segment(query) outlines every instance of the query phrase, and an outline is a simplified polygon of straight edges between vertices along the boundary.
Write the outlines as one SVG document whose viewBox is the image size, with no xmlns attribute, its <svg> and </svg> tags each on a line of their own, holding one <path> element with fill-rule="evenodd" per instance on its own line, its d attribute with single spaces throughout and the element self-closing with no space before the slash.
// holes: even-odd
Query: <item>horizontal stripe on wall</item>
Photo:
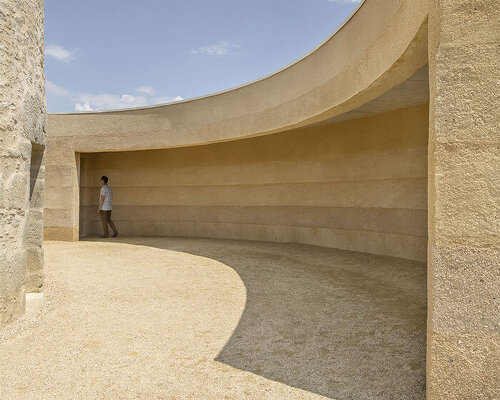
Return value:
<svg viewBox="0 0 500 400">
<path fill-rule="evenodd" d="M 413 179 L 343 182 L 331 182 L 258 185 L 200 186 L 170 187 L 118 187 L 113 189 L 113 200 L 115 205 L 167 205 L 256 206 L 319 206 L 369 208 L 404 208 L 427 209 L 427 182 L 425 178 Z M 99 187 L 82 191 L 81 198 L 81 204 L 86 205 L 95 204 L 99 197 Z"/>
<path fill-rule="evenodd" d="M 426 210 L 404 209 L 373 209 L 351 208 L 315 207 L 229 207 L 187 206 L 115 206 L 112 213 L 113 219 L 122 226 L 122 231 L 126 234 L 128 224 L 136 221 L 168 224 L 186 222 L 228 223 L 237 224 L 278 225 L 320 227 L 325 227 L 348 230 L 380 231 L 386 233 L 397 233 L 425 237 L 427 233 Z M 82 207 L 81 212 L 82 221 L 95 222 L 99 220 L 96 210 L 96 205 Z"/>
<path fill-rule="evenodd" d="M 147 187 L 156 186 L 219 185 L 244 184 L 263 184 L 305 182 L 310 181 L 312 176 L 317 181 L 348 181 L 378 179 L 427 178 L 427 150 L 423 148 L 404 152 L 379 154 L 343 159 L 297 160 L 286 162 L 258 162 L 244 165 L 216 166 L 209 166 L 201 168 L 196 166 L 174 167 L 165 168 L 151 163 L 137 164 L 131 160 L 127 165 L 120 168 L 116 166 L 106 167 L 101 166 L 98 162 L 94 163 L 89 162 L 85 164 L 85 173 L 81 178 L 80 187 L 94 187 L 99 184 L 102 175 L 109 176 L 112 187 L 129 186 L 132 181 L 134 185 Z"/>
</svg>

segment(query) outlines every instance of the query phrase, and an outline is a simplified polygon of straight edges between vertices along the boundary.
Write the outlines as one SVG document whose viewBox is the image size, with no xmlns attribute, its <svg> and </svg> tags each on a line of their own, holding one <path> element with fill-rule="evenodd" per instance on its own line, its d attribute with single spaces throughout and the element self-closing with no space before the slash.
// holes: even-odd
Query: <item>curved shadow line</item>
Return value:
<svg viewBox="0 0 500 400">
<path fill-rule="evenodd" d="M 147 246 L 206 257 L 220 262 L 231 268 L 240 276 L 247 291 L 245 308 L 236 328 L 215 361 L 297 388 L 331 398 L 340 399 L 402 398 L 407 399 L 421 399 L 425 394 L 426 264 L 400 259 L 310 246 L 224 240 L 164 238 L 140 239 L 124 239 L 118 242 Z M 193 241 L 201 246 L 193 253 Z"/>
</svg>

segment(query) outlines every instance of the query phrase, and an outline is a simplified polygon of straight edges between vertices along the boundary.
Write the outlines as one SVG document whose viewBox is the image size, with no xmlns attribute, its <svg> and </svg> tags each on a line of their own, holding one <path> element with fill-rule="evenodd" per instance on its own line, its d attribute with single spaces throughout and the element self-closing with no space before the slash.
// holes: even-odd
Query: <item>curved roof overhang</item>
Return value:
<svg viewBox="0 0 500 400">
<path fill-rule="evenodd" d="M 395 88 L 423 69 L 427 63 L 427 24 L 428 0 L 398 0 L 390 1 L 366 0 L 338 31 L 314 51 L 293 64 L 265 78 L 234 89 L 200 98 L 164 105 L 127 110 L 49 115 L 48 140 L 64 140 L 74 151 L 82 152 L 140 150 L 198 145 L 268 134 L 333 121 L 340 115 L 351 112 Z"/>
</svg>

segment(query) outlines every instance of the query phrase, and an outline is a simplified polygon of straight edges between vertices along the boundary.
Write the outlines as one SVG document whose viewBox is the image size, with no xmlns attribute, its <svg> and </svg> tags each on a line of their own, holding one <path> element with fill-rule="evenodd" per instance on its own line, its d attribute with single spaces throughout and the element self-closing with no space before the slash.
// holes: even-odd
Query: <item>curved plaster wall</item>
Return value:
<svg viewBox="0 0 500 400">
<path fill-rule="evenodd" d="M 81 201 L 80 232 L 82 236 L 101 234 L 102 229 L 96 214 L 100 176 L 107 175 L 114 190 L 114 220 L 122 234 L 144 236 L 177 236 L 208 237 L 303 243 L 401 257 L 425 262 L 427 230 L 427 156 L 428 104 L 370 117 L 244 140 L 184 148 L 126 152 L 80 154 Z"/>
<path fill-rule="evenodd" d="M 427 64 L 427 25 L 428 5 L 426 0 L 384 2 L 367 0 L 341 29 L 317 49 L 294 64 L 266 78 L 232 90 L 198 99 L 167 105 L 140 109 L 72 114 L 54 114 L 49 116 L 47 156 L 47 182 L 45 218 L 45 234 L 48 239 L 77 240 L 79 235 L 79 153 L 91 152 L 144 150 L 191 146 L 235 140 L 283 132 L 324 122 L 369 102 L 410 78 Z M 304 138 L 304 146 L 310 143 Z"/>
<path fill-rule="evenodd" d="M 407 79 L 427 64 L 427 0 L 381 2 L 367 0 L 340 30 L 317 49 L 299 61 L 270 76 L 241 87 L 212 95 L 167 105 L 116 111 L 63 114 L 51 114 L 50 135 L 52 140 L 64 139 L 78 152 L 133 150 L 194 145 L 242 138 L 287 130 L 323 121 L 357 107 L 377 97 Z"/>
</svg>

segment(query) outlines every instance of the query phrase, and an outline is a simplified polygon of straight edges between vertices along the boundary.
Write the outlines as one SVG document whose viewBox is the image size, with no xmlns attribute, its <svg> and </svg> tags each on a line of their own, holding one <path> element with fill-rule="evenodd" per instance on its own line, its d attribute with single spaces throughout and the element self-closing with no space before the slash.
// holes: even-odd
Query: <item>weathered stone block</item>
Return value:
<svg viewBox="0 0 500 400">
<path fill-rule="evenodd" d="M 12 1 L 0 0 L 0 139 L 0 226 L 0 324 L 8 322 L 25 311 L 26 268 L 40 275 L 43 267 L 42 233 L 43 195 L 43 147 L 45 143 L 45 127 L 46 119 L 43 62 L 43 0 L 20 0 Z M 37 149 L 38 153 L 32 153 L 32 149 Z"/>
</svg>

